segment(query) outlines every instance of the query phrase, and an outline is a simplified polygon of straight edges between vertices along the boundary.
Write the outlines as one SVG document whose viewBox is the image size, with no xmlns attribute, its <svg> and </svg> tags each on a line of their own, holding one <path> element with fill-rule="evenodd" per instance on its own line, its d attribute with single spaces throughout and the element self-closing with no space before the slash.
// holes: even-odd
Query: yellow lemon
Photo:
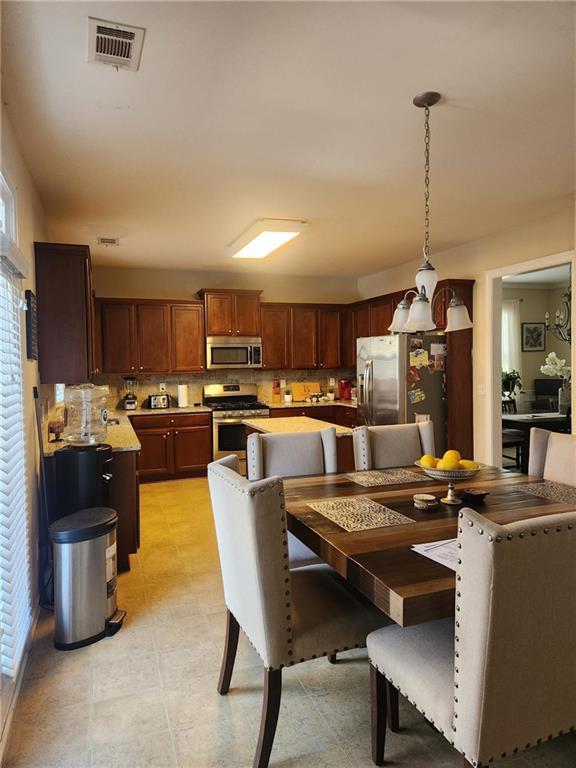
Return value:
<svg viewBox="0 0 576 768">
<path fill-rule="evenodd" d="M 437 467 L 438 459 L 430 455 L 426 454 L 421 457 L 420 462 L 420 466 L 427 468 L 433 468 Z"/>
<path fill-rule="evenodd" d="M 475 461 L 471 460 L 462 459 L 459 463 L 460 464 L 460 468 L 468 470 L 474 470 L 478 469 L 478 465 Z"/>
<path fill-rule="evenodd" d="M 460 469 L 460 463 L 458 460 L 451 458 L 444 458 L 437 463 L 437 469 L 449 471 Z"/>
<path fill-rule="evenodd" d="M 449 460 L 459 462 L 461 458 L 461 456 L 459 452 L 455 450 L 449 450 L 444 453 L 443 458 L 445 460 Z"/>
</svg>

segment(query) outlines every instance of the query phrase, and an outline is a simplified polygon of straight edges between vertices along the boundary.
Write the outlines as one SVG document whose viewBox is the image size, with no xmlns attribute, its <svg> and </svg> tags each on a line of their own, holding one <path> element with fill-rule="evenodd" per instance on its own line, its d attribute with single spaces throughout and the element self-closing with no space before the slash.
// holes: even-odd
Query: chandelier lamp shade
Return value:
<svg viewBox="0 0 576 768">
<path fill-rule="evenodd" d="M 448 309 L 445 332 L 452 332 L 473 327 L 468 312 L 463 300 L 459 299 L 451 288 L 444 288 L 436 294 L 438 275 L 430 260 L 430 123 L 429 119 L 430 108 L 440 100 L 442 94 L 435 92 L 424 92 L 413 99 L 413 105 L 424 109 L 425 118 L 424 123 L 425 134 L 424 147 L 424 230 L 423 261 L 416 274 L 415 281 L 417 290 L 408 290 L 395 310 L 392 322 L 388 330 L 398 333 L 411 333 L 437 330 L 433 317 L 433 309 L 436 302 L 447 290 L 452 293 Z M 413 294 L 413 300 L 408 299 Z"/>
</svg>

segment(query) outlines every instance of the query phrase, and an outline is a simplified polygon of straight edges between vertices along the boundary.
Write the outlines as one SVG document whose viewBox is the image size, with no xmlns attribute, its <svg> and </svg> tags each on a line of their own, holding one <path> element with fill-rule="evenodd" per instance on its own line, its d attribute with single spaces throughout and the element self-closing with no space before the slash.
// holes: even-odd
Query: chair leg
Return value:
<svg viewBox="0 0 576 768">
<path fill-rule="evenodd" d="M 275 734 L 280 706 L 282 685 L 282 669 L 272 670 L 265 669 L 264 676 L 264 695 L 259 736 L 254 760 L 253 768 L 268 768 L 269 761 Z"/>
<path fill-rule="evenodd" d="M 225 644 L 219 680 L 217 688 L 218 692 L 222 695 L 226 695 L 229 690 L 239 639 L 239 623 L 228 609 L 227 614 L 227 620 Z"/>
<path fill-rule="evenodd" d="M 328 660 L 330 664 L 336 664 L 337 662 L 337 654 L 335 653 L 328 655 Z"/>
<path fill-rule="evenodd" d="M 397 688 L 396 688 L 387 681 L 386 687 L 387 693 L 388 717 L 388 726 L 392 732 L 399 732 L 399 697 Z"/>
<path fill-rule="evenodd" d="M 372 760 L 377 765 L 381 767 L 384 763 L 385 739 L 386 732 L 387 712 L 387 682 L 383 674 L 370 663 L 371 699 L 371 721 L 372 743 Z"/>
</svg>

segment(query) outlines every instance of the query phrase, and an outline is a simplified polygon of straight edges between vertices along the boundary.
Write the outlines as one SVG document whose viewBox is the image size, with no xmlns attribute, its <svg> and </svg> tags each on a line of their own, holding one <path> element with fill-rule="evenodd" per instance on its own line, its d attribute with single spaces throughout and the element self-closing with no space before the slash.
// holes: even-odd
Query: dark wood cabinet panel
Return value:
<svg viewBox="0 0 576 768">
<path fill-rule="evenodd" d="M 368 303 L 356 306 L 346 307 L 342 312 L 342 366 L 355 368 L 356 364 L 356 339 L 370 336 L 370 316 Z"/>
<path fill-rule="evenodd" d="M 320 308 L 318 311 L 318 367 L 325 368 L 336 368 L 340 366 L 341 362 L 340 348 L 341 344 L 340 327 L 340 313 L 339 309 L 334 309 Z"/>
<path fill-rule="evenodd" d="M 105 373 L 132 373 L 137 371 L 136 329 L 135 308 L 133 302 L 123 302 L 115 301 L 111 302 L 103 301 L 100 305 L 102 361 L 102 368 Z"/>
<path fill-rule="evenodd" d="M 112 455 L 112 478 L 109 485 L 109 506 L 118 512 L 117 542 L 118 570 L 125 571 L 130 569 L 129 555 L 136 553 L 140 545 L 139 484 L 137 470 L 138 453 L 134 451 L 114 451 Z"/>
<path fill-rule="evenodd" d="M 290 342 L 291 350 L 290 359 L 291 367 L 295 369 L 303 369 L 316 368 L 318 361 L 317 309 L 309 307 L 293 305 L 290 312 Z"/>
<path fill-rule="evenodd" d="M 35 253 L 36 294 L 38 305 L 38 350 L 40 379 L 42 383 L 75 383 L 88 381 L 94 373 L 95 353 L 93 348 L 94 330 L 94 315 L 90 251 L 88 245 L 78 245 L 35 242 Z"/>
<path fill-rule="evenodd" d="M 141 445 L 141 449 L 139 459 L 139 474 L 142 479 L 158 476 L 165 476 L 172 473 L 174 464 L 173 459 L 173 445 L 172 436 L 170 430 L 159 428 L 148 428 L 143 430 L 136 430 L 137 437 Z"/>
<path fill-rule="evenodd" d="M 170 371 L 170 310 L 168 305 L 157 303 L 137 303 L 136 308 L 137 329 L 136 333 L 138 352 L 138 371 L 142 373 L 162 373 Z"/>
<path fill-rule="evenodd" d="M 370 309 L 369 305 L 361 305 L 352 309 L 354 334 L 355 339 L 360 338 L 368 337 L 371 335 L 370 324 Z M 354 348 L 354 366 L 356 361 L 356 351 Z"/>
<path fill-rule="evenodd" d="M 354 428 L 357 424 L 357 409 L 352 407 L 337 406 L 334 410 L 334 423 L 344 427 Z"/>
<path fill-rule="evenodd" d="M 235 335 L 246 336 L 260 336 L 260 305 L 259 294 L 249 293 L 238 293 L 234 295 L 234 326 L 233 331 Z"/>
<path fill-rule="evenodd" d="M 171 305 L 171 371 L 178 372 L 204 371 L 205 365 L 204 309 L 200 303 L 195 305 Z"/>
<path fill-rule="evenodd" d="M 263 368 L 279 370 L 290 368 L 290 361 L 289 333 L 290 323 L 290 308 L 286 305 L 262 305 L 261 312 L 262 341 L 263 351 Z"/>
<path fill-rule="evenodd" d="M 173 430 L 174 450 L 174 473 L 205 473 L 207 465 L 212 459 L 212 431 L 210 427 L 198 426 L 200 427 L 186 427 Z"/>
<path fill-rule="evenodd" d="M 270 408 L 270 418 L 308 417 L 330 422 L 334 420 L 335 407 L 330 405 L 322 406 L 306 406 L 304 403 L 301 407 L 297 406 L 289 408 Z"/>
<path fill-rule="evenodd" d="M 369 303 L 369 320 L 370 336 L 375 336 L 386 335 L 390 333 L 388 329 L 392 321 L 393 315 L 393 306 L 391 297 L 388 297 L 384 300 Z"/>
<path fill-rule="evenodd" d="M 208 293 L 205 297 L 206 317 L 206 335 L 210 336 L 227 335 L 232 335 L 233 331 L 233 321 L 234 299 L 233 294 L 212 294 Z"/>
</svg>

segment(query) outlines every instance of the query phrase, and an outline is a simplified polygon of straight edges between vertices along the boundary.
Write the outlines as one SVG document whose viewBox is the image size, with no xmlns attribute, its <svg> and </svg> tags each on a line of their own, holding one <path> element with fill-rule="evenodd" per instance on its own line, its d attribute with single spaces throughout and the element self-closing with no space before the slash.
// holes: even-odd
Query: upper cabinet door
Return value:
<svg viewBox="0 0 576 768">
<path fill-rule="evenodd" d="M 136 347 L 135 342 L 136 336 L 134 306 L 131 302 L 113 302 L 101 301 L 100 306 L 102 367 L 103 373 L 132 373 L 137 371 Z"/>
<path fill-rule="evenodd" d="M 278 306 L 262 306 L 261 313 L 263 360 L 263 368 L 272 369 L 285 369 L 290 367 L 289 342 L 290 308 L 279 304 Z"/>
<path fill-rule="evenodd" d="M 233 334 L 239 336 L 260 336 L 260 302 L 259 295 L 250 293 L 244 294 L 237 293 L 234 297 L 234 319 Z"/>
<path fill-rule="evenodd" d="M 168 304 L 154 303 L 140 303 L 136 305 L 137 319 L 138 365 L 138 373 L 151 373 L 155 372 L 162 373 L 170 371 L 170 312 Z"/>
<path fill-rule="evenodd" d="M 377 336 L 386 335 L 390 333 L 388 329 L 392 321 L 393 315 L 393 305 L 391 297 L 369 304 L 370 332 L 370 336 Z"/>
<path fill-rule="evenodd" d="M 370 309 L 368 304 L 352 308 L 353 319 L 354 339 L 369 337 L 371 332 L 370 329 Z M 354 342 L 354 365 L 356 361 L 356 345 Z"/>
<path fill-rule="evenodd" d="M 177 372 L 203 371 L 205 366 L 204 310 L 201 304 L 195 305 L 171 305 L 171 331 L 172 371 Z"/>
<path fill-rule="evenodd" d="M 318 311 L 318 344 L 319 358 L 318 367 L 325 368 L 335 368 L 339 367 L 341 363 L 340 348 L 341 339 L 340 334 L 340 311 L 337 309 L 320 308 Z"/>
<path fill-rule="evenodd" d="M 291 368 L 299 369 L 317 368 L 318 358 L 317 309 L 308 307 L 294 306 L 291 309 L 290 335 L 291 343 Z"/>
<path fill-rule="evenodd" d="M 206 335 L 213 336 L 231 335 L 236 331 L 233 329 L 234 299 L 233 294 L 206 294 Z"/>
</svg>

